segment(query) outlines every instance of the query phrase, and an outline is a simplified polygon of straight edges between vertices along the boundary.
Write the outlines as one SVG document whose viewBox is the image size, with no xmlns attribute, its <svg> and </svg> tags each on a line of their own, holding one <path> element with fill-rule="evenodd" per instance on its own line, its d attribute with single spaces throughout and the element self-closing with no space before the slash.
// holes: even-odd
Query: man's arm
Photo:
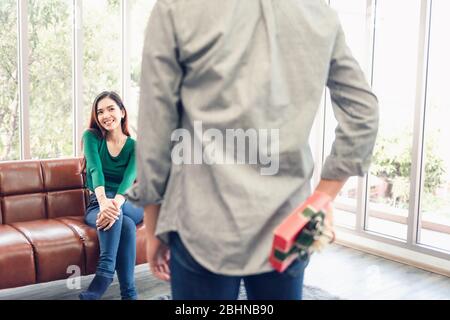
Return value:
<svg viewBox="0 0 450 320">
<path fill-rule="evenodd" d="M 339 180 L 327 180 L 321 179 L 315 190 L 318 191 L 325 193 L 331 197 L 334 200 L 344 185 L 346 183 L 347 179 Z"/>
<path fill-rule="evenodd" d="M 183 73 L 178 61 L 178 51 L 173 18 L 169 1 L 158 1 L 153 8 L 146 32 L 143 52 L 140 89 L 141 87 L 136 149 L 137 177 L 138 183 L 129 193 L 131 202 L 142 207 L 151 204 L 160 204 L 163 199 L 171 165 L 171 134 L 179 125 L 178 105 L 180 98 L 180 89 Z"/>
<path fill-rule="evenodd" d="M 145 230 L 147 238 L 148 239 L 149 239 L 155 236 L 156 223 L 159 215 L 160 205 L 156 205 L 152 204 L 144 207 L 144 218 Z"/>
<path fill-rule="evenodd" d="M 137 184 L 127 192 L 128 199 L 137 206 L 144 207 L 144 219 L 147 242 L 147 259 L 152 273 L 158 278 L 166 281 L 170 279 L 170 272 L 168 264 L 169 254 L 168 248 L 155 236 L 155 231 L 159 213 L 160 205 L 163 199 L 171 167 L 171 134 L 179 126 L 179 118 L 178 107 L 180 100 L 180 89 L 183 73 L 178 61 L 178 50 L 173 17 L 169 1 L 159 0 L 155 5 L 152 11 L 146 31 L 142 60 L 140 90 L 140 95 L 136 149 Z"/>
<path fill-rule="evenodd" d="M 327 85 L 329 89 L 334 113 L 338 123 L 336 134 L 332 149 L 323 166 L 321 178 L 325 180 L 345 181 L 349 176 L 362 176 L 368 171 L 378 129 L 379 114 L 377 98 L 373 93 L 359 65 L 352 55 L 345 41 L 344 33 L 341 26 L 339 25 L 331 60 Z M 339 187 L 339 183 L 332 183 L 334 191 Z M 330 183 L 325 183 L 326 188 L 330 188 Z"/>
<path fill-rule="evenodd" d="M 161 280 L 168 281 L 170 280 L 170 276 L 169 259 L 170 254 L 169 252 L 169 248 L 158 239 L 155 235 L 156 223 L 157 223 L 160 207 L 160 205 L 151 204 L 144 207 L 144 220 L 147 242 L 147 246 L 146 250 L 147 254 L 147 260 L 150 269 L 154 276 Z"/>
</svg>

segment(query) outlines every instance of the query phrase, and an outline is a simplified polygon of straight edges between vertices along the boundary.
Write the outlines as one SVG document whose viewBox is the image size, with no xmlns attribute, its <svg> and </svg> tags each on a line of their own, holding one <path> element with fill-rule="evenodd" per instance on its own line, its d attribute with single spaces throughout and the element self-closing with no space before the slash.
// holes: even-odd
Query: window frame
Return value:
<svg viewBox="0 0 450 320">
<path fill-rule="evenodd" d="M 450 252 L 419 243 L 419 236 L 421 228 L 420 209 L 421 192 L 423 187 L 424 167 L 423 159 L 424 155 L 424 136 L 425 118 L 430 40 L 430 34 L 432 18 L 432 0 L 421 0 L 418 51 L 418 55 L 415 104 L 414 111 L 413 140 L 410 193 L 410 201 L 407 220 L 407 241 L 387 235 L 367 230 L 366 226 L 368 218 L 368 175 L 358 178 L 357 192 L 356 223 L 354 228 L 337 224 L 336 228 L 339 233 L 346 233 L 352 236 L 356 236 L 394 246 L 414 252 L 421 253 L 431 257 L 450 260 Z M 374 51 L 376 30 L 375 25 L 377 0 L 361 0 L 366 2 L 367 41 L 366 46 L 368 55 L 366 63 L 362 62 L 362 67 L 370 79 L 370 84 L 373 84 Z M 314 140 L 321 142 L 321 146 L 314 146 L 316 163 L 313 178 L 314 185 L 319 184 L 321 167 L 326 157 L 323 147 L 325 143 L 326 117 L 327 108 L 330 102 L 324 99 L 314 125 L 313 133 L 322 135 Z M 344 209 L 344 206 L 336 202 L 334 207 Z M 383 253 L 390 256 L 390 253 L 387 248 Z M 331 5 L 331 0 L 327 3 Z"/>
</svg>

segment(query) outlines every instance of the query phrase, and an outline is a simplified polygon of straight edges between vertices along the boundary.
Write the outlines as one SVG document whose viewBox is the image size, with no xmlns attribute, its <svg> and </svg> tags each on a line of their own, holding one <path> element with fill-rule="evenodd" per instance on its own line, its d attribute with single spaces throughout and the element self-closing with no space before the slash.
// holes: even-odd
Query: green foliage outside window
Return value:
<svg viewBox="0 0 450 320">
<path fill-rule="evenodd" d="M 28 0 L 28 25 L 29 47 L 30 121 L 32 157 L 41 158 L 71 156 L 73 151 L 72 70 L 72 37 L 73 27 L 71 23 L 72 1 L 58 0 Z M 17 0 L 1 0 L 0 6 L 0 160 L 12 160 L 20 158 L 20 145 L 19 138 L 20 122 L 17 51 L 18 45 L 17 14 Z M 111 48 L 111 41 L 118 39 L 120 44 L 120 34 L 107 37 L 98 36 L 101 27 L 108 32 L 112 23 L 121 25 L 120 19 L 111 20 L 112 12 L 120 12 L 120 0 L 109 0 L 105 11 L 95 16 L 95 23 L 83 23 L 83 43 L 86 49 L 83 53 L 84 72 L 83 76 L 85 111 L 83 125 L 87 125 L 90 105 L 99 91 L 106 89 L 119 91 L 121 65 L 114 60 L 114 65 L 104 63 L 104 57 L 112 54 L 120 57 L 121 53 L 120 46 Z"/>
<path fill-rule="evenodd" d="M 391 205 L 402 208 L 408 208 L 409 204 L 411 166 L 412 154 L 412 149 L 401 147 L 407 145 L 411 145 L 412 137 L 409 133 L 389 138 L 380 137 L 377 142 L 372 162 L 371 173 L 376 176 L 383 179 L 387 182 L 388 186 L 386 193 L 379 201 L 384 201 Z M 427 157 L 424 161 L 425 167 L 423 178 L 424 178 L 424 193 L 428 195 L 434 195 L 437 189 L 443 185 L 444 181 L 444 175 L 446 171 L 444 160 L 437 155 L 437 145 L 431 136 L 426 145 L 425 153 Z"/>
<path fill-rule="evenodd" d="M 17 59 L 17 26 L 16 22 L 17 18 L 16 5 L 16 1 L 12 0 L 2 0 L 0 3 L 0 99 L 0 160 L 11 160 L 20 158 L 19 147 L 19 97 Z"/>
</svg>

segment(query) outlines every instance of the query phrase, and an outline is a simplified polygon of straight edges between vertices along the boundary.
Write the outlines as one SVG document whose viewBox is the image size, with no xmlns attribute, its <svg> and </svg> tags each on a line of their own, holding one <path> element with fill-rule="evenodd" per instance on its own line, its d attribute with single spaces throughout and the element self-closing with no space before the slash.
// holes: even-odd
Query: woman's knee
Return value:
<svg viewBox="0 0 450 320">
<path fill-rule="evenodd" d="M 130 217 L 123 215 L 122 228 L 122 235 L 126 234 L 127 235 L 135 235 L 136 231 L 136 227 L 135 223 Z"/>
<path fill-rule="evenodd" d="M 135 225 L 141 223 L 143 220 L 143 208 L 137 207 L 133 205 L 128 201 L 126 201 L 122 207 L 122 211 L 124 215 L 124 216 L 128 217 L 133 221 Z"/>
</svg>

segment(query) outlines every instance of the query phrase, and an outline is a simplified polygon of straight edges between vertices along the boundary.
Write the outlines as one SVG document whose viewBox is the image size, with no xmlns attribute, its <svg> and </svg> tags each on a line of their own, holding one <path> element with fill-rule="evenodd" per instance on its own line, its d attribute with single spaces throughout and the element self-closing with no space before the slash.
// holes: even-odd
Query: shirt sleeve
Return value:
<svg viewBox="0 0 450 320">
<path fill-rule="evenodd" d="M 132 186 L 136 178 L 136 164 L 135 149 L 134 147 L 131 153 L 129 161 L 125 170 L 123 178 L 118 188 L 117 194 L 125 195 L 127 190 Z"/>
<path fill-rule="evenodd" d="M 372 92 L 359 65 L 352 55 L 346 43 L 344 33 L 341 26 L 339 25 L 332 56 L 327 83 L 330 93 L 334 114 L 338 123 L 335 133 L 335 138 L 330 155 L 326 159 L 322 169 L 321 178 L 329 180 L 343 180 L 351 176 L 362 176 L 368 171 L 378 130 L 379 115 L 377 98 Z"/>
<path fill-rule="evenodd" d="M 93 133 L 89 131 L 85 131 L 83 135 L 83 145 L 84 153 L 86 160 L 86 169 L 92 177 L 93 188 L 94 190 L 99 186 L 105 186 L 105 181 L 101 162 L 98 150 L 99 148 L 99 140 Z"/>
<path fill-rule="evenodd" d="M 127 198 L 134 204 L 142 207 L 149 204 L 158 204 L 162 202 L 171 168 L 171 134 L 179 125 L 179 115 L 178 110 L 180 85 L 182 80 L 182 70 L 179 64 L 174 21 L 169 2 L 159 0 L 154 6 L 147 26 L 142 59 L 138 124 L 136 145 L 137 183 L 127 193 Z"/>
</svg>

